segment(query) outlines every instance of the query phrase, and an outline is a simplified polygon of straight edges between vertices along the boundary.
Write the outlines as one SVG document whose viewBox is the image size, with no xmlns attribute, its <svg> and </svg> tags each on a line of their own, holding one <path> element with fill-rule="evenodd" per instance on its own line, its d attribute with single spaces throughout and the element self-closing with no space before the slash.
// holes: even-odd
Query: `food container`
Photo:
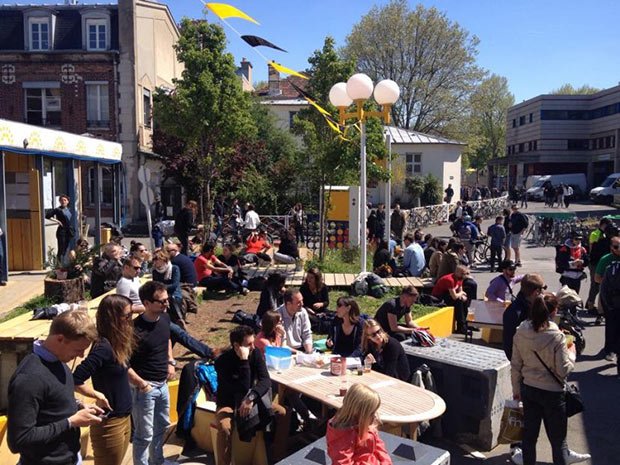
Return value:
<svg viewBox="0 0 620 465">
<path fill-rule="evenodd" d="M 284 347 L 266 346 L 265 349 L 265 353 L 266 363 L 268 367 L 278 371 L 289 369 L 292 365 L 293 361 L 292 353 L 289 348 Z"/>
</svg>

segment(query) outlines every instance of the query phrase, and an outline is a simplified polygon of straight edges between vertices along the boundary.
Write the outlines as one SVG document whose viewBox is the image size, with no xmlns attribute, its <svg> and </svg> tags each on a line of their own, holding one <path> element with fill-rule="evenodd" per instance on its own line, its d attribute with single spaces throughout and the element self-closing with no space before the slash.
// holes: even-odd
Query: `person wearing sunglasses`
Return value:
<svg viewBox="0 0 620 465">
<path fill-rule="evenodd" d="M 513 289 L 516 284 L 520 283 L 524 276 L 525 275 L 516 275 L 516 263 L 511 260 L 503 260 L 499 265 L 498 269 L 501 273 L 490 281 L 489 285 L 485 293 L 485 297 L 490 301 L 495 301 L 503 303 L 510 302 L 515 298 Z"/>
<path fill-rule="evenodd" d="M 410 378 L 410 370 L 408 361 L 403 348 L 399 341 L 387 334 L 376 320 L 372 319 L 365 320 L 362 338 L 362 350 L 364 357 L 364 361 L 372 364 L 372 369 L 383 374 L 408 382 Z"/>
</svg>

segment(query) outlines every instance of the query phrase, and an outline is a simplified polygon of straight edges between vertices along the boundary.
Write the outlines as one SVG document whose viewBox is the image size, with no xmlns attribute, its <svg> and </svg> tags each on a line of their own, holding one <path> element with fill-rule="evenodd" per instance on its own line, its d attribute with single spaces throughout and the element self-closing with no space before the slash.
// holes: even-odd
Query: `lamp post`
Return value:
<svg viewBox="0 0 620 465">
<path fill-rule="evenodd" d="M 330 102 L 339 109 L 339 118 L 340 124 L 344 125 L 348 119 L 354 119 L 360 122 L 360 185 L 361 189 L 359 205 L 360 211 L 360 221 L 361 269 L 362 273 L 367 271 L 366 265 L 367 259 L 366 214 L 367 191 L 366 186 L 366 119 L 372 117 L 379 117 L 385 124 L 389 124 L 391 107 L 399 99 L 400 89 L 394 81 L 387 79 L 380 81 L 374 88 L 373 94 L 373 82 L 368 76 L 360 72 L 350 77 L 346 83 L 342 82 L 333 85 L 329 93 Z M 364 102 L 369 99 L 374 94 L 375 102 L 382 107 L 380 111 L 364 111 Z M 354 111 L 349 113 L 345 111 L 354 103 Z"/>
</svg>

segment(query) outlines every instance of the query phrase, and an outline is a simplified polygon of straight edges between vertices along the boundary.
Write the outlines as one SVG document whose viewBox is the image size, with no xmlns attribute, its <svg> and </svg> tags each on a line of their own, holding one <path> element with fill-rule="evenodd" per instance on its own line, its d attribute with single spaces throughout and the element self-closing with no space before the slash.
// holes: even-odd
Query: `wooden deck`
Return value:
<svg viewBox="0 0 620 465">
<path fill-rule="evenodd" d="M 287 265 L 281 264 L 269 264 L 267 267 L 261 267 L 249 266 L 244 268 L 248 279 L 259 276 L 267 277 L 270 274 L 278 272 L 286 276 L 286 286 L 300 286 L 303 282 L 305 275 L 305 271 L 296 271 L 294 264 Z M 403 287 L 411 285 L 419 289 L 433 287 L 432 279 L 428 278 L 404 277 L 397 277 L 383 279 L 387 287 Z M 343 288 L 350 287 L 357 275 L 352 273 L 324 273 L 323 278 L 325 283 L 328 287 Z"/>
</svg>

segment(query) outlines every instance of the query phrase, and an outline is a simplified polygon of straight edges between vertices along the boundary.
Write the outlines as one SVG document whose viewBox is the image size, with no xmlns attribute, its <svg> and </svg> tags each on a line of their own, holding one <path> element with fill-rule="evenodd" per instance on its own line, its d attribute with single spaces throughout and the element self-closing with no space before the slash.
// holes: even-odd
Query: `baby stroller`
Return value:
<svg viewBox="0 0 620 465">
<path fill-rule="evenodd" d="M 586 341 L 583 333 L 586 323 L 577 316 L 578 311 L 584 310 L 583 301 L 575 291 L 567 286 L 563 286 L 556 294 L 559 304 L 559 309 L 558 314 L 559 318 L 558 327 L 565 333 L 573 336 L 577 354 L 580 355 L 586 347 Z"/>
</svg>

